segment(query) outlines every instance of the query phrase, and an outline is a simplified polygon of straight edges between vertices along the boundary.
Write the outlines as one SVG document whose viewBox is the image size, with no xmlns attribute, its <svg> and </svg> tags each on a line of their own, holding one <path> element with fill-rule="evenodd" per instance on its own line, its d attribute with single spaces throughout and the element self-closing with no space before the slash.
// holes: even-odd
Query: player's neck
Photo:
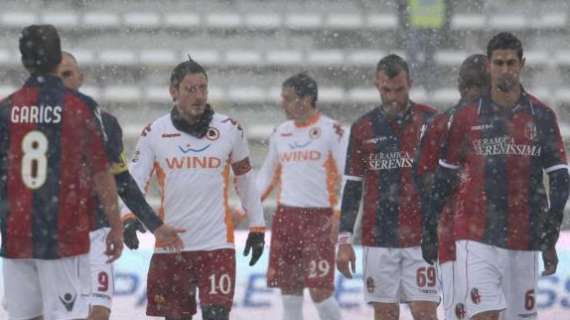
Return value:
<svg viewBox="0 0 570 320">
<path fill-rule="evenodd" d="M 519 100 L 522 93 L 521 86 L 516 86 L 511 90 L 507 92 L 502 91 L 496 87 L 493 87 L 491 94 L 491 98 L 494 103 L 501 107 L 505 108 L 509 108 L 514 107 Z"/>
<path fill-rule="evenodd" d="M 295 120 L 295 125 L 299 127 L 303 127 L 309 125 L 315 121 L 315 120 L 318 116 L 318 111 L 314 108 L 310 110 L 301 118 Z"/>
</svg>

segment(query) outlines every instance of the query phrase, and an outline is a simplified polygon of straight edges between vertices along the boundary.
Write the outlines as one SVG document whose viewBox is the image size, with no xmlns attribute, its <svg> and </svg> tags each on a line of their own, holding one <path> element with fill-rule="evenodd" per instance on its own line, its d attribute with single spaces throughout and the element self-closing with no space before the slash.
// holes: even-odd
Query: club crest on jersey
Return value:
<svg viewBox="0 0 570 320">
<path fill-rule="evenodd" d="M 209 127 L 207 132 L 205 136 L 208 140 L 213 141 L 214 141 L 220 138 L 220 133 L 218 129 L 213 127 Z"/>
<path fill-rule="evenodd" d="M 321 129 L 318 127 L 314 127 L 309 130 L 309 138 L 314 140 L 319 138 L 321 134 Z"/>
<path fill-rule="evenodd" d="M 535 139 L 537 136 L 537 129 L 535 124 L 531 122 L 526 125 L 525 132 L 525 136 L 530 140 L 535 140 Z"/>
<path fill-rule="evenodd" d="M 470 293 L 470 295 L 471 299 L 474 304 L 479 304 L 481 301 L 481 297 L 479 292 L 477 288 L 473 288 Z"/>
</svg>

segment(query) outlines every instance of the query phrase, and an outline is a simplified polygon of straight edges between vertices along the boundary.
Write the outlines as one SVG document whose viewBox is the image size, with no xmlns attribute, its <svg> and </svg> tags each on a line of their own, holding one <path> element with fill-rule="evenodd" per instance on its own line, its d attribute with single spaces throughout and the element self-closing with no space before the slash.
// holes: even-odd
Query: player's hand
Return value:
<svg viewBox="0 0 570 320">
<path fill-rule="evenodd" d="M 156 241 L 157 247 L 166 248 L 167 250 L 179 252 L 183 249 L 184 245 L 182 240 L 178 234 L 183 233 L 187 230 L 180 228 L 173 227 L 167 224 L 162 224 L 161 226 L 154 230 L 154 234 Z M 138 246 L 138 238 L 137 240 L 137 248 Z M 126 244 L 126 237 L 125 242 Z"/>
<path fill-rule="evenodd" d="M 249 232 L 245 247 L 243 254 L 244 256 L 248 256 L 251 249 L 252 253 L 251 258 L 249 264 L 251 266 L 255 265 L 261 256 L 263 252 L 265 243 L 264 240 L 264 232 Z"/>
<path fill-rule="evenodd" d="M 106 241 L 106 247 L 105 254 L 109 257 L 106 262 L 111 263 L 118 259 L 121 256 L 123 248 L 123 236 L 122 231 L 119 226 L 118 228 L 112 228 L 107 236 Z"/>
<path fill-rule="evenodd" d="M 354 274 L 356 270 L 355 259 L 356 261 L 355 253 L 352 244 L 340 244 L 338 248 L 337 256 L 336 261 L 338 271 L 342 273 L 346 278 L 352 278 L 352 274 Z"/>
<path fill-rule="evenodd" d="M 138 237 L 136 231 L 139 231 L 145 234 L 146 230 L 142 224 L 139 220 L 135 218 L 124 220 L 123 225 L 123 230 L 124 242 L 127 247 L 132 250 L 139 248 L 139 242 Z"/>
<path fill-rule="evenodd" d="M 551 275 L 555 273 L 557 269 L 558 261 L 557 253 L 555 247 L 550 248 L 542 251 L 542 257 L 544 266 L 544 270 L 542 273 L 543 276 Z"/>
<path fill-rule="evenodd" d="M 438 255 L 438 242 L 437 235 L 432 231 L 424 229 L 422 235 L 421 246 L 422 256 L 425 261 L 431 265 L 433 265 L 437 261 Z"/>
</svg>

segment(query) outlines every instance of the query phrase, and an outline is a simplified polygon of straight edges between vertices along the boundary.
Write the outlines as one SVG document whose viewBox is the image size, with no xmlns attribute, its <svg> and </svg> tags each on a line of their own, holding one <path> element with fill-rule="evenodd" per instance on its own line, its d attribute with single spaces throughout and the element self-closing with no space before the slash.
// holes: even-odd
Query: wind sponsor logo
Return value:
<svg viewBox="0 0 570 320">
<path fill-rule="evenodd" d="M 299 150 L 295 151 L 291 151 L 280 153 L 280 162 L 284 163 L 289 162 L 309 161 L 313 161 L 320 160 L 322 156 L 320 151 L 313 150 Z"/>
<path fill-rule="evenodd" d="M 405 168 L 410 168 L 413 166 L 414 160 L 408 152 L 393 152 L 385 153 L 379 152 L 381 153 L 373 153 L 369 155 L 368 163 L 371 170 L 387 170 Z"/>
<path fill-rule="evenodd" d="M 172 170 L 185 169 L 216 169 L 222 167 L 222 161 L 219 157 L 199 156 L 184 156 L 182 157 L 171 157 L 165 159 L 167 167 Z"/>
<path fill-rule="evenodd" d="M 530 144 L 517 144 L 514 138 L 507 136 L 500 137 L 477 139 L 472 143 L 475 154 L 483 156 L 506 155 L 514 155 L 530 157 L 537 157 L 541 155 L 541 146 Z"/>
</svg>

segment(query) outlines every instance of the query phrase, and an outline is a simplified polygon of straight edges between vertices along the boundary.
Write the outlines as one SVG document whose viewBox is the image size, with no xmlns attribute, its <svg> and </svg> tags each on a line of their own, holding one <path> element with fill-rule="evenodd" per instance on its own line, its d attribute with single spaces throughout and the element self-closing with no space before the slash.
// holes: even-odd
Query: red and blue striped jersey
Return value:
<svg viewBox="0 0 570 320">
<path fill-rule="evenodd" d="M 393 247 L 405 247 L 416 246 L 420 244 L 422 228 L 422 217 L 420 197 L 414 178 L 414 161 L 421 135 L 427 121 L 435 114 L 435 110 L 428 106 L 412 103 L 404 116 L 399 119 L 388 119 L 381 108 L 376 108 L 359 119 L 352 125 L 348 148 L 345 173 L 348 180 L 363 181 L 363 199 L 362 244 L 366 246 Z"/>
<path fill-rule="evenodd" d="M 54 76 L 31 76 L 23 87 L 0 102 L 0 225 L 2 236 L 1 256 L 9 258 L 26 258 L 49 259 L 86 254 L 89 249 L 90 220 L 95 213 L 95 208 L 89 202 L 94 192 L 92 177 L 97 173 L 107 169 L 108 163 L 103 144 L 100 119 L 96 103 L 88 97 L 64 88 L 62 81 Z"/>
<path fill-rule="evenodd" d="M 543 179 L 543 172 L 547 173 L 562 169 L 567 171 L 567 159 L 555 114 L 551 109 L 534 97 L 524 92 L 516 106 L 507 109 L 499 107 L 492 102 L 489 97 L 483 97 L 476 103 L 468 105 L 455 113 L 448 134 L 445 158 L 440 161 L 440 165 L 452 169 L 461 169 L 461 180 L 456 196 L 456 209 L 454 221 L 455 239 L 472 240 L 513 250 L 538 250 L 540 243 L 539 239 L 548 204 Z"/>
</svg>

